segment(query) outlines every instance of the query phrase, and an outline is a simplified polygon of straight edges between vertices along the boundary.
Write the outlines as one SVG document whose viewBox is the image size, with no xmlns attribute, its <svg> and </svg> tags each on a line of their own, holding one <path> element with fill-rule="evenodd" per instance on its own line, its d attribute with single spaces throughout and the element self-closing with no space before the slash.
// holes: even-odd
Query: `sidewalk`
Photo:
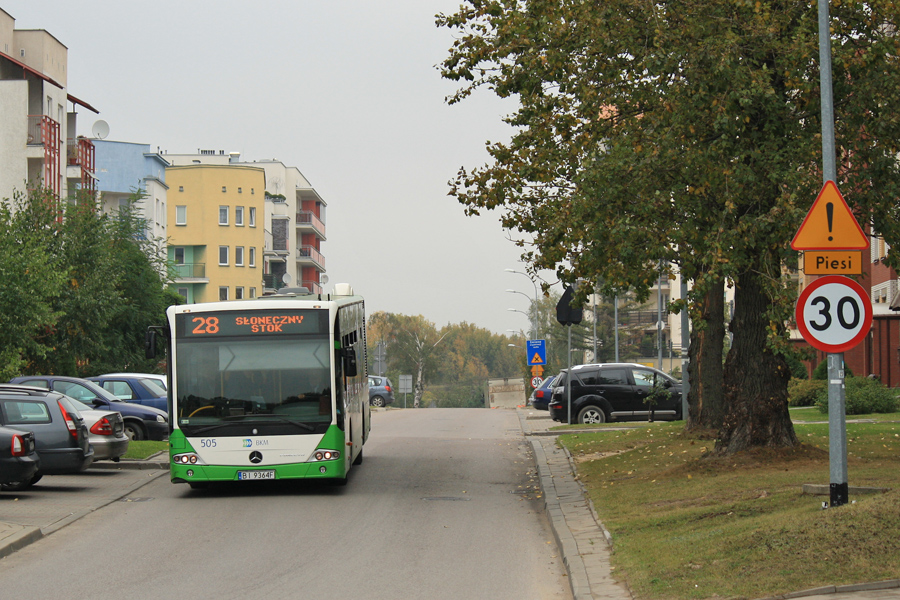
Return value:
<svg viewBox="0 0 900 600">
<path fill-rule="evenodd" d="M 82 473 L 71 475 L 59 475 L 49 476 L 41 480 L 36 489 L 17 492 L 0 492 L 0 558 L 12 553 L 104 506 L 128 496 L 154 479 L 167 473 L 167 453 L 162 453 L 144 461 L 98 462 Z"/>
<path fill-rule="evenodd" d="M 610 569 L 611 537 L 599 519 L 581 484 L 575 480 L 573 463 L 567 451 L 556 446 L 556 434 L 548 430 L 557 424 L 550 419 L 548 412 L 527 408 L 516 408 L 523 434 L 532 447 L 548 516 L 569 576 L 570 583 L 575 600 L 603 599 L 608 600 L 632 600 L 633 596 L 627 586 L 614 580 Z M 900 579 L 841 586 L 828 586 L 786 594 L 766 600 L 787 600 L 797 598 L 808 600 L 900 600 Z"/>
</svg>

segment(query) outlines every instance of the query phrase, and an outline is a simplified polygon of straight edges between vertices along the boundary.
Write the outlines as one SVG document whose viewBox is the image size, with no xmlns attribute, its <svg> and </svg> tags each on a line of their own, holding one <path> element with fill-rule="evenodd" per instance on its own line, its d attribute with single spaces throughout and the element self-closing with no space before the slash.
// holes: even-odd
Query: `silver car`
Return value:
<svg viewBox="0 0 900 600">
<path fill-rule="evenodd" d="M 127 452 L 129 444 L 129 439 L 125 432 L 124 420 L 120 412 L 105 410 L 99 410 L 75 399 L 71 399 L 72 404 L 77 408 L 88 429 L 90 443 L 94 449 L 94 461 L 101 460 L 111 460 L 117 463 L 121 456 Z"/>
</svg>

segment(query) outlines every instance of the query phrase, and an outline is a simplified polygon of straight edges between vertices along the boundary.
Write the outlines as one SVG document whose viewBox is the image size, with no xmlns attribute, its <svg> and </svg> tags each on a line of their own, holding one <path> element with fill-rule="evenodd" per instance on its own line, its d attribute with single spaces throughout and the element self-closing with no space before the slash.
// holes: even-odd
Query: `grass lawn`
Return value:
<svg viewBox="0 0 900 600">
<path fill-rule="evenodd" d="M 122 458 L 131 459 L 145 459 L 159 452 L 168 450 L 168 441 L 130 441 L 128 449 Z"/>
<path fill-rule="evenodd" d="M 612 534 L 614 575 L 628 583 L 638 599 L 761 598 L 815 587 L 895 579 L 900 573 L 900 491 L 900 413 L 887 422 L 847 423 L 849 486 L 894 488 L 878 495 L 849 495 L 853 504 L 823 511 L 821 502 L 829 497 L 802 494 L 802 483 L 829 484 L 828 423 L 794 423 L 801 445 L 793 450 L 757 450 L 728 457 L 713 456 L 714 440 L 684 434 L 683 423 L 656 423 L 625 430 L 564 434 L 559 439 L 576 461 L 579 478 L 585 485 L 602 522 Z M 814 409 L 813 421 L 828 420 Z"/>
</svg>

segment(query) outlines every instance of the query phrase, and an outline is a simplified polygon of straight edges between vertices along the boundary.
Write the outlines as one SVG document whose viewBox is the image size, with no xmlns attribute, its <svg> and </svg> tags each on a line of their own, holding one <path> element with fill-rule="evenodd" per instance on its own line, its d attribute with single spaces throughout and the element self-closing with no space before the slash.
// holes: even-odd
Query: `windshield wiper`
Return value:
<svg viewBox="0 0 900 600">
<path fill-rule="evenodd" d="M 196 435 L 222 428 L 229 427 L 240 422 L 256 425 L 273 425 L 288 424 L 304 430 L 308 432 L 312 432 L 316 431 L 316 427 L 305 423 L 291 420 L 284 417 L 279 417 L 275 415 L 238 415 L 234 416 L 223 417 L 222 421 L 230 421 L 226 423 L 220 423 L 211 425 L 194 430 L 191 434 Z M 245 420 L 245 417 L 263 417 L 267 418 L 264 420 Z"/>
</svg>

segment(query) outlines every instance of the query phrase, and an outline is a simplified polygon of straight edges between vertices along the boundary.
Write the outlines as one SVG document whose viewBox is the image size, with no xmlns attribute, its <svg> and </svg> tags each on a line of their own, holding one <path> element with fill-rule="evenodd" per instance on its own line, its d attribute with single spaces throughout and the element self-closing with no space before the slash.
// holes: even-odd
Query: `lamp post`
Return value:
<svg viewBox="0 0 900 600">
<path fill-rule="evenodd" d="M 536 319 L 532 319 L 531 314 L 528 314 L 530 325 L 531 323 L 532 335 L 532 339 L 537 339 L 536 324 Z M 532 301 L 530 297 L 526 294 L 517 290 L 507 289 L 506 292 L 509 293 L 513 293 L 525 296 L 529 301 L 530 305 Z M 536 305 L 532 305 L 529 312 L 533 312 L 537 310 Z"/>
<path fill-rule="evenodd" d="M 534 301 L 533 310 L 537 312 L 537 307 L 539 300 L 539 296 L 538 285 L 528 273 L 508 268 L 504 272 L 516 273 L 527 277 L 533 285 L 535 294 L 534 295 Z M 538 337 L 540 333 L 538 330 L 537 321 L 537 315 L 533 324 L 533 328 L 534 340 Z M 528 320 L 531 320 L 530 315 Z"/>
</svg>

